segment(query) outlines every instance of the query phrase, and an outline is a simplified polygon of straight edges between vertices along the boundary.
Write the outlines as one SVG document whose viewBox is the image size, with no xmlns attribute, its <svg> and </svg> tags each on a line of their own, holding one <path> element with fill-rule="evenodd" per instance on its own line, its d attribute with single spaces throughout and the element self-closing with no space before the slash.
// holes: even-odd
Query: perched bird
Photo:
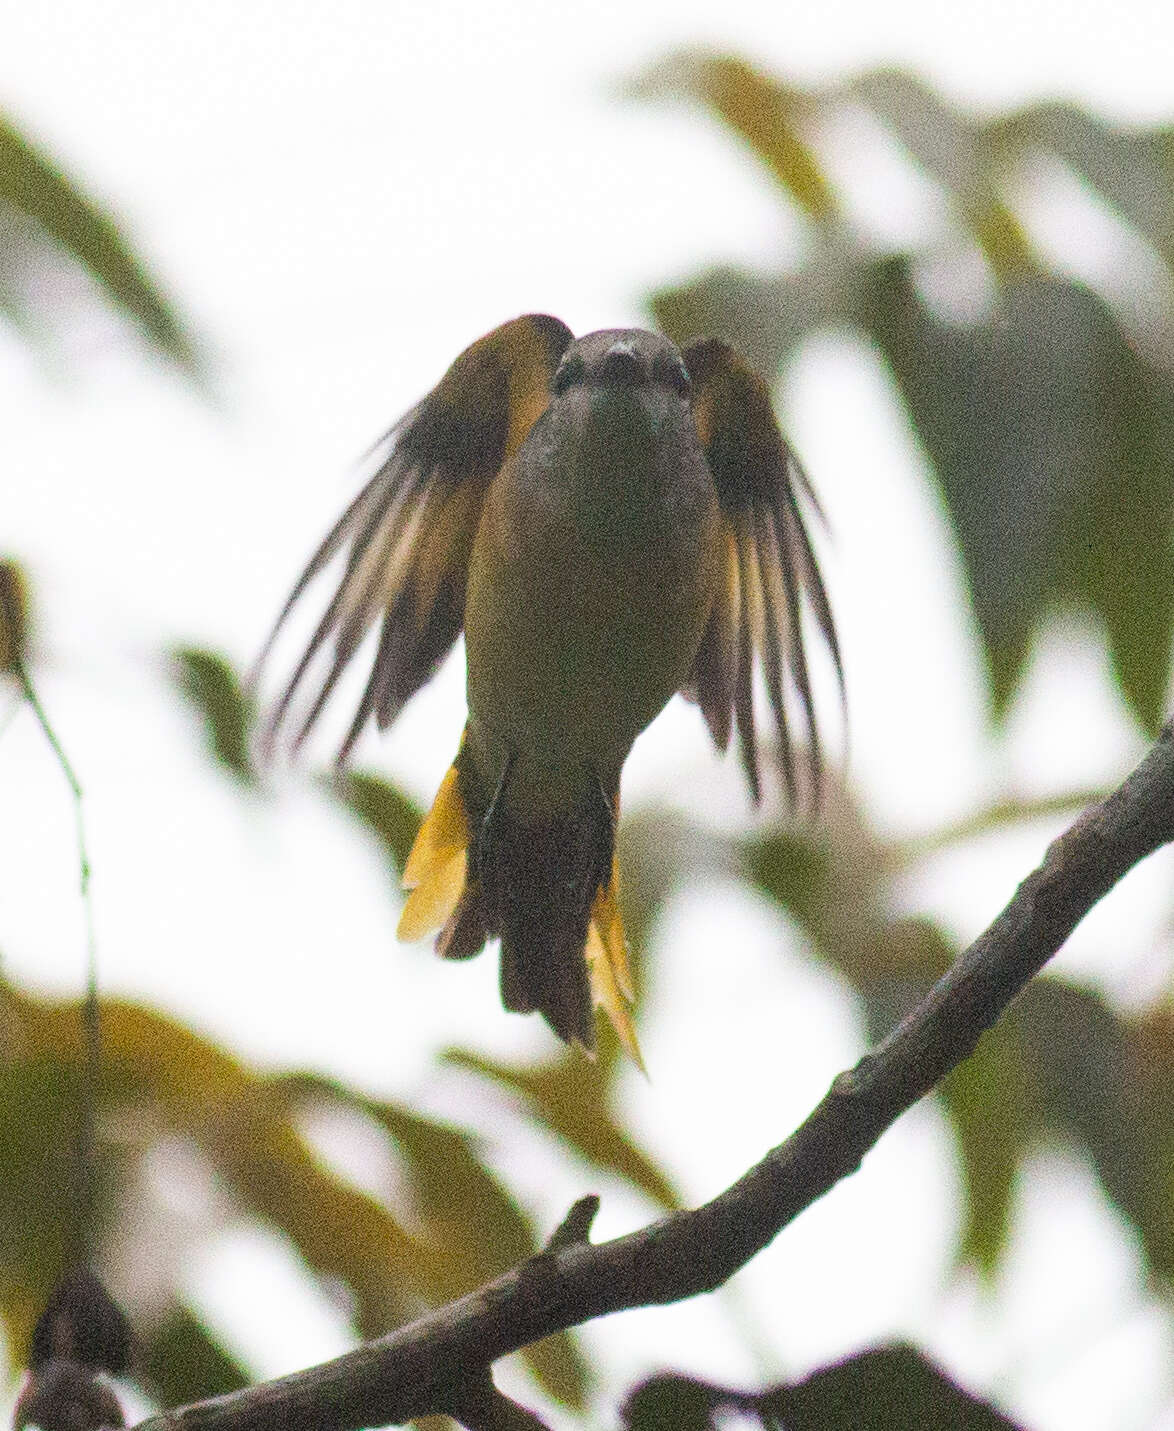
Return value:
<svg viewBox="0 0 1174 1431">
<path fill-rule="evenodd" d="M 637 329 L 602 330 L 577 339 L 553 316 L 529 314 L 505 324 L 473 343 L 386 437 L 381 465 L 313 554 L 278 619 L 262 659 L 309 583 L 342 552 L 342 579 L 269 719 L 271 744 L 324 645 L 331 653 L 326 673 L 294 732 L 294 746 L 303 741 L 373 624 L 381 622 L 372 670 L 339 757 L 343 760 L 371 718 L 385 729 L 465 631 L 468 717 L 462 741 L 407 861 L 400 938 L 414 939 L 439 930 L 438 953 L 463 960 L 500 937 L 500 994 L 507 1010 L 540 1012 L 562 1040 L 594 1047 L 594 1005 L 603 1005 L 627 1048 L 639 1059 L 628 1008 L 633 996 L 618 905 L 614 849 L 621 769 L 635 739 L 678 690 L 697 701 L 720 750 L 735 727 L 751 792 L 759 799 L 759 751 L 752 697 L 753 658 L 761 658 L 787 790 L 794 801 L 797 775 L 783 684 L 788 676 L 797 693 L 814 788 L 821 760 L 800 615 L 805 601 L 843 682 L 834 622 L 800 508 L 815 497 L 777 426 L 764 382 L 723 341 L 703 339 L 680 350 L 665 337 Z"/>
</svg>

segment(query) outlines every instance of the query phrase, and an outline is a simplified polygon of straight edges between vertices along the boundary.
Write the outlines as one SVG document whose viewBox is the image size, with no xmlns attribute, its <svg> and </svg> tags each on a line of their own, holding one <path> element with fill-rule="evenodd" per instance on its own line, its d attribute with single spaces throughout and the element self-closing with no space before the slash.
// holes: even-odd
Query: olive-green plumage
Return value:
<svg viewBox="0 0 1174 1431">
<path fill-rule="evenodd" d="M 634 739 L 689 676 L 721 572 L 723 547 L 717 499 L 687 402 L 680 392 L 650 378 L 650 353 L 670 345 L 651 334 L 624 336 L 605 332 L 575 344 L 587 361 L 583 377 L 556 396 L 486 496 L 470 566 L 465 618 L 470 742 L 494 762 L 507 750 L 517 757 L 507 800 L 511 808 L 534 814 L 566 803 L 562 787 L 578 788 L 586 766 L 613 785 Z M 616 378 L 606 359 L 618 351 L 625 359 Z"/>
<path fill-rule="evenodd" d="M 502 987 L 507 1008 L 544 1008 L 560 1035 L 591 1043 L 591 1002 L 582 952 L 596 888 L 611 871 L 611 815 L 617 801 L 621 768 L 636 737 L 688 678 L 722 571 L 723 542 L 716 495 L 682 385 L 654 375 L 654 357 L 664 356 L 683 377 L 679 356 L 666 340 L 647 333 L 602 332 L 576 343 L 563 361 L 576 376 L 558 392 L 517 453 L 487 492 L 470 564 L 465 616 L 469 719 L 459 770 L 466 803 L 475 811 L 485 809 L 500 787 L 494 811 L 500 825 L 550 831 L 556 850 L 530 850 L 528 863 L 514 853 L 496 880 L 487 849 L 479 873 L 490 903 L 485 925 L 502 936 Z M 564 823 L 595 832 L 582 852 L 583 874 L 577 884 L 575 855 L 557 846 Z M 524 917 L 509 910 L 507 889 L 532 891 Z M 544 894 L 541 870 L 547 863 L 561 865 Z"/>
<path fill-rule="evenodd" d="M 839 670 L 834 628 L 798 502 L 810 492 L 774 422 L 765 388 L 726 345 L 709 340 L 680 351 L 664 337 L 639 330 L 603 330 L 575 341 L 559 320 L 532 314 L 496 329 L 461 355 L 435 390 L 391 431 L 383 464 L 313 557 L 278 622 L 337 550 L 347 548 L 345 575 L 270 721 L 275 733 L 320 647 L 331 640 L 335 655 L 296 740 L 308 731 L 373 621 L 383 616 L 375 662 L 343 754 L 372 715 L 386 726 L 465 629 L 469 718 L 453 775 L 444 783 L 404 874 L 412 890 L 400 928 L 409 937 L 443 925 L 437 948 L 450 958 L 468 957 L 499 935 L 503 1002 L 512 1010 L 540 1010 L 560 1037 L 592 1046 L 594 996 L 638 1058 L 624 1001 L 631 996 L 616 900 L 613 842 L 621 769 L 634 740 L 678 689 L 696 698 L 720 747 L 736 724 L 746 771 L 757 799 L 759 763 L 750 677 L 755 653 L 762 657 L 788 789 L 796 788 L 782 681 L 788 671 L 797 690 L 815 779 L 819 754 L 800 620 L 804 595 Z"/>
</svg>

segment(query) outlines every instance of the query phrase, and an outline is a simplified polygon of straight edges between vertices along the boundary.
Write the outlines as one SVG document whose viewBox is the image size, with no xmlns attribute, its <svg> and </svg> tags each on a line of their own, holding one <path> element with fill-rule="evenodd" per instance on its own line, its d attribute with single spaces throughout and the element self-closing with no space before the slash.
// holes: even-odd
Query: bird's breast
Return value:
<svg viewBox="0 0 1174 1431">
<path fill-rule="evenodd" d="M 589 388 L 554 403 L 487 493 L 470 569 L 465 619 L 471 728 L 482 727 L 511 750 L 545 760 L 618 768 L 636 736 L 688 677 L 711 605 L 720 563 L 721 542 L 716 496 L 687 407 L 671 393 Z"/>
</svg>

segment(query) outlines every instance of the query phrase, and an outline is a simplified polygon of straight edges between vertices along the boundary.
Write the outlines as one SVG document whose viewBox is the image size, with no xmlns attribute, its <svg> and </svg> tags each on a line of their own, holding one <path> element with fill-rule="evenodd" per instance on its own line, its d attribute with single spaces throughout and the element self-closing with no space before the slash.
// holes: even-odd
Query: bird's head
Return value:
<svg viewBox="0 0 1174 1431">
<path fill-rule="evenodd" d="M 690 397 L 691 382 L 680 352 L 672 342 L 660 335 L 640 329 L 606 329 L 590 333 L 572 343 L 567 349 L 556 371 L 552 385 L 556 398 L 579 388 L 587 390 L 627 389 L 632 391 L 664 389 L 685 401 Z"/>
</svg>

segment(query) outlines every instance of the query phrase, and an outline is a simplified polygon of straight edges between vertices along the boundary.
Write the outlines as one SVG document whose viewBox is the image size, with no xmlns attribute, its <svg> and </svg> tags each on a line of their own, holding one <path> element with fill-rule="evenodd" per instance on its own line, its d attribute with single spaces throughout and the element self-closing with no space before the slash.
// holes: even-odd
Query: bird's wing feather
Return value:
<svg viewBox="0 0 1174 1431">
<path fill-rule="evenodd" d="M 573 335 L 563 323 L 549 315 L 529 314 L 505 324 L 475 342 L 458 357 L 435 388 L 397 423 L 384 441 L 386 455 L 378 470 L 331 529 L 300 575 L 261 653 L 261 664 L 309 584 L 345 549 L 341 579 L 292 675 L 272 708 L 264 740 L 270 747 L 308 685 L 309 673 L 323 647 L 331 649 L 330 663 L 294 727 L 295 748 L 310 733 L 342 673 L 377 620 L 383 621 L 372 669 L 339 758 L 344 759 L 372 715 L 385 728 L 446 655 L 462 629 L 468 563 L 486 489 L 549 404 L 552 375 Z"/>
<path fill-rule="evenodd" d="M 801 507 L 803 501 L 822 517 L 817 498 L 777 425 L 766 385 L 728 345 L 716 339 L 691 343 L 682 353 L 693 384 L 693 413 L 701 443 L 717 489 L 726 535 L 726 569 L 687 689 L 697 700 L 720 749 L 736 727 L 742 760 L 755 801 L 760 795 L 759 754 L 752 700 L 752 671 L 755 654 L 761 660 L 778 738 L 781 770 L 791 801 L 798 800 L 793 737 L 784 691 L 788 676 L 797 697 L 814 797 L 821 781 L 822 757 L 802 622 L 805 605 L 829 653 L 843 694 L 843 672 L 835 625 Z"/>
</svg>

